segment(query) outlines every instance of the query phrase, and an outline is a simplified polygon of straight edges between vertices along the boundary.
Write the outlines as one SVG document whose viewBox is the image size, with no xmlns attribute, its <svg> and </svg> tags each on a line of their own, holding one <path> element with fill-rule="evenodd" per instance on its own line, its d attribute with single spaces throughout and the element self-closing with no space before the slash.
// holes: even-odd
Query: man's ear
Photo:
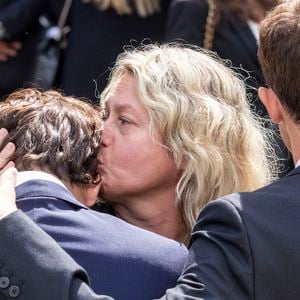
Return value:
<svg viewBox="0 0 300 300">
<path fill-rule="evenodd" d="M 283 117 L 283 107 L 274 91 L 270 88 L 260 87 L 258 90 L 258 94 L 260 99 L 266 108 L 270 117 L 275 124 L 279 124 L 282 121 Z"/>
</svg>

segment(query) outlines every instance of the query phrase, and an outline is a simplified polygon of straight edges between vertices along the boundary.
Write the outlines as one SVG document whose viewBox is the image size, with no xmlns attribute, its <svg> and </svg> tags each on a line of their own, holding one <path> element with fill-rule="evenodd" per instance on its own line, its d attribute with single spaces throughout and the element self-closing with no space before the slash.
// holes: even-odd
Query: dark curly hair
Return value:
<svg viewBox="0 0 300 300">
<path fill-rule="evenodd" d="M 17 168 L 21 171 L 36 169 L 47 171 L 55 175 L 60 179 L 67 180 L 72 183 L 90 184 L 99 182 L 100 178 L 97 171 L 97 160 L 100 144 L 102 125 L 102 113 L 99 108 L 94 107 L 90 104 L 73 97 L 67 97 L 56 91 L 48 91 L 44 92 L 34 89 L 21 89 L 11 94 L 2 102 L 0 102 L 0 127 L 5 127 L 9 132 L 11 141 L 15 143 L 16 147 L 16 152 L 14 156 L 14 160 Z"/>
</svg>

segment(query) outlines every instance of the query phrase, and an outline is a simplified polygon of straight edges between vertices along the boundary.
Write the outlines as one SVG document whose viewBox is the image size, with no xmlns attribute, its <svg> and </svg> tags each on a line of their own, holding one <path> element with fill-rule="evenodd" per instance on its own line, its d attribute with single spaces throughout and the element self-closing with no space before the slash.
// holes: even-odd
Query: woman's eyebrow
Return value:
<svg viewBox="0 0 300 300">
<path fill-rule="evenodd" d="M 118 112 L 122 112 L 127 111 L 134 112 L 136 111 L 133 107 L 132 105 L 124 103 L 119 103 L 114 105 L 114 109 Z M 111 110 L 111 107 L 110 108 Z"/>
</svg>

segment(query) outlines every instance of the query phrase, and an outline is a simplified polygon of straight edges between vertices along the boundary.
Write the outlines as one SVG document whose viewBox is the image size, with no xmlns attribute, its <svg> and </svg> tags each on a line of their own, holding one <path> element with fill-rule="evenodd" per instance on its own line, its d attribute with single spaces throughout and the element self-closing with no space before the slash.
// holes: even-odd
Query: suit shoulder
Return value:
<svg viewBox="0 0 300 300">
<path fill-rule="evenodd" d="M 243 192 L 234 194 L 224 197 L 225 199 L 238 207 L 243 203 L 247 201 L 259 201 L 263 198 L 265 200 L 272 198 L 272 199 L 277 198 L 285 197 L 292 194 L 298 194 L 299 187 L 298 186 L 299 176 L 294 176 L 300 174 L 293 174 L 293 175 L 283 177 L 263 187 L 258 189 L 251 192 Z"/>
<path fill-rule="evenodd" d="M 273 207 L 279 204 L 283 201 L 298 201 L 299 196 L 299 191 L 298 184 L 299 178 L 296 176 L 286 176 L 267 185 L 266 186 L 251 192 L 247 192 L 235 193 L 222 197 L 209 203 L 208 206 L 213 206 L 215 210 L 217 206 L 218 207 L 222 207 L 223 210 L 235 210 L 242 217 L 250 213 L 255 214 L 256 211 L 259 210 L 272 206 Z"/>
<path fill-rule="evenodd" d="M 233 193 L 220 198 L 219 198 L 208 203 L 204 208 L 200 214 L 199 219 L 204 215 L 210 217 L 208 218 L 221 217 L 227 218 L 225 217 L 228 216 L 228 219 L 232 219 L 232 215 L 235 215 L 237 219 L 238 217 L 239 219 L 239 209 L 241 206 L 241 194 L 239 193 Z"/>
</svg>

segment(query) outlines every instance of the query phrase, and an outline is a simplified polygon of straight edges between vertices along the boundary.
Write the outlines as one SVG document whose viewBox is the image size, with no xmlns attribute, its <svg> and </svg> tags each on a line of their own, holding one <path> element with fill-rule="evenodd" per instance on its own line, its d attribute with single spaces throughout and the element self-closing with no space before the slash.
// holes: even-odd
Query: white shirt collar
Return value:
<svg viewBox="0 0 300 300">
<path fill-rule="evenodd" d="M 60 185 L 67 189 L 67 188 L 60 179 L 48 173 L 41 171 L 20 171 L 19 173 L 18 171 L 16 186 L 17 186 L 21 184 L 30 180 L 46 180 Z"/>
<path fill-rule="evenodd" d="M 256 22 L 252 20 L 248 20 L 248 25 L 252 33 L 257 41 L 258 43 L 259 39 L 259 24 Z"/>
<path fill-rule="evenodd" d="M 300 160 L 298 160 L 295 165 L 295 169 L 296 168 L 300 166 Z"/>
</svg>

